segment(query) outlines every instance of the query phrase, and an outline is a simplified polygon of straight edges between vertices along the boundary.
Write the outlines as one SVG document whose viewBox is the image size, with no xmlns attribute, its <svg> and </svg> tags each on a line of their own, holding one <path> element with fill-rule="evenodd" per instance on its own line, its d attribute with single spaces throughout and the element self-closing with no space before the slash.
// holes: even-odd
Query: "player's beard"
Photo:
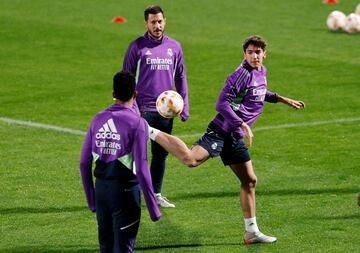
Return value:
<svg viewBox="0 0 360 253">
<path fill-rule="evenodd" d="M 164 29 L 160 30 L 162 29 L 158 29 L 153 32 L 150 32 L 150 35 L 155 38 L 157 39 L 161 39 L 162 38 L 164 33 Z M 159 30 L 161 32 L 160 36 L 155 36 L 158 34 L 156 34 Z"/>
</svg>

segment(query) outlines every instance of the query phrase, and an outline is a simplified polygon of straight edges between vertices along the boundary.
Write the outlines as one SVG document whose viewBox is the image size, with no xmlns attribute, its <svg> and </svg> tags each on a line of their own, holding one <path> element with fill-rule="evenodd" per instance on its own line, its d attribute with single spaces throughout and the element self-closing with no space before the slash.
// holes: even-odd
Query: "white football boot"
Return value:
<svg viewBox="0 0 360 253">
<path fill-rule="evenodd" d="M 278 238 L 269 236 L 262 234 L 264 233 L 258 232 L 247 232 L 246 230 L 244 238 L 244 244 L 262 243 L 273 243 L 277 241 L 277 239 Z"/>
<path fill-rule="evenodd" d="M 160 194 L 156 194 L 156 199 L 157 203 L 160 207 L 169 208 L 175 208 L 175 206 L 172 202 L 171 204 L 168 199 Z"/>
</svg>

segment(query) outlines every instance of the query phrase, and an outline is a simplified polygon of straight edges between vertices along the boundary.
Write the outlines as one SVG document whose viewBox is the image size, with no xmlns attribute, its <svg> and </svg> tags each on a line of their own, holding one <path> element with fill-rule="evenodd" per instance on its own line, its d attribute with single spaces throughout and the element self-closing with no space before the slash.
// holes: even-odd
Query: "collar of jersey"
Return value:
<svg viewBox="0 0 360 253">
<path fill-rule="evenodd" d="M 244 68 L 248 70 L 249 72 L 254 71 L 261 73 L 262 73 L 265 71 L 265 67 L 263 64 L 260 71 L 257 70 L 250 65 L 247 61 L 247 60 L 244 59 L 241 64 L 243 67 Z"/>
<path fill-rule="evenodd" d="M 129 109 L 133 111 L 134 111 L 133 108 L 127 105 L 123 104 L 115 104 L 111 105 L 108 109 L 108 110 L 113 111 L 115 111 L 123 109 Z"/>
<path fill-rule="evenodd" d="M 150 36 L 148 32 L 147 31 L 144 35 L 144 37 L 152 43 L 159 44 L 163 43 L 167 38 L 168 37 L 164 34 L 166 33 L 164 33 L 162 38 L 160 40 L 156 39 L 151 36 Z"/>
</svg>

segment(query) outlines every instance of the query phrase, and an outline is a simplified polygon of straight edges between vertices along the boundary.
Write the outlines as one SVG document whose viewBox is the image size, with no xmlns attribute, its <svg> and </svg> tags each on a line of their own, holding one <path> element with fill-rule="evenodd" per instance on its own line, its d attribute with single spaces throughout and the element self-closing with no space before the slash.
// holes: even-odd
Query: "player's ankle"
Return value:
<svg viewBox="0 0 360 253">
<path fill-rule="evenodd" d="M 255 233 L 259 232 L 259 229 L 257 225 L 256 218 L 257 217 L 253 217 L 251 218 L 244 218 L 245 228 L 246 231 L 249 232 Z"/>
</svg>

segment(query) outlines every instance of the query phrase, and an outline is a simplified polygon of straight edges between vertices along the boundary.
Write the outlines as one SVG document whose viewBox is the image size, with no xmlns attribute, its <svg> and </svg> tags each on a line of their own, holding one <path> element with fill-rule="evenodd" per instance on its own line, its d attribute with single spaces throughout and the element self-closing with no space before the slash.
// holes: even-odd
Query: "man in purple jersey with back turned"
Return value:
<svg viewBox="0 0 360 253">
<path fill-rule="evenodd" d="M 123 63 L 123 71 L 133 73 L 136 77 L 136 89 L 138 93 L 136 100 L 138 106 L 142 117 L 145 118 L 149 125 L 162 131 L 171 134 L 173 126 L 173 119 L 164 118 L 156 111 L 156 101 L 158 96 L 163 92 L 167 90 L 172 90 L 175 86 L 177 91 L 182 97 L 184 101 L 184 109 L 180 115 L 181 121 L 186 121 L 189 116 L 188 89 L 182 49 L 179 43 L 164 33 L 166 22 L 165 16 L 161 7 L 152 5 L 145 9 L 144 14 L 146 31 L 144 35 L 140 37 L 131 43 L 128 48 Z M 159 145 L 152 141 L 151 145 L 152 157 L 150 169 L 154 188 L 158 204 L 163 207 L 176 207 L 168 199 L 161 195 L 166 159 L 168 152 Z"/>
<path fill-rule="evenodd" d="M 178 138 L 167 134 L 153 128 L 149 128 L 150 132 L 150 138 L 154 140 L 175 156 L 185 164 L 190 167 L 196 167 L 205 161 L 210 157 L 220 156 L 224 164 L 229 166 L 241 182 L 240 197 L 240 201 L 245 223 L 245 231 L 244 244 L 261 243 L 269 243 L 276 242 L 277 238 L 265 235 L 261 233 L 257 225 L 256 219 L 255 188 L 257 180 L 247 148 L 252 145 L 253 135 L 251 127 L 263 110 L 264 101 L 272 103 L 281 102 L 296 109 L 305 108 L 304 102 L 295 100 L 281 96 L 267 90 L 266 69 L 263 65 L 263 61 L 266 56 L 266 43 L 263 38 L 256 36 L 251 36 L 243 43 L 244 58 L 239 67 L 228 77 L 216 103 L 216 109 L 218 113 L 208 126 L 206 133 L 195 143 L 191 150 Z M 244 136 L 248 139 L 247 147 L 244 142 Z"/>
<path fill-rule="evenodd" d="M 112 106 L 97 114 L 91 123 L 83 145 L 80 163 L 80 170 L 84 189 L 89 209 L 96 213 L 98 228 L 98 235 L 101 253 L 126 253 L 133 252 L 140 222 L 141 206 L 141 198 L 140 187 L 143 192 L 150 216 L 153 221 L 157 221 L 161 216 L 153 190 L 147 159 L 148 131 L 148 125 L 144 119 L 140 117 L 133 107 L 133 103 L 136 95 L 135 88 L 135 79 L 132 74 L 122 72 L 116 74 L 113 79 L 113 97 L 115 102 Z M 95 188 L 93 183 L 92 166 L 93 160 L 95 164 L 94 177 L 96 177 Z"/>
</svg>

